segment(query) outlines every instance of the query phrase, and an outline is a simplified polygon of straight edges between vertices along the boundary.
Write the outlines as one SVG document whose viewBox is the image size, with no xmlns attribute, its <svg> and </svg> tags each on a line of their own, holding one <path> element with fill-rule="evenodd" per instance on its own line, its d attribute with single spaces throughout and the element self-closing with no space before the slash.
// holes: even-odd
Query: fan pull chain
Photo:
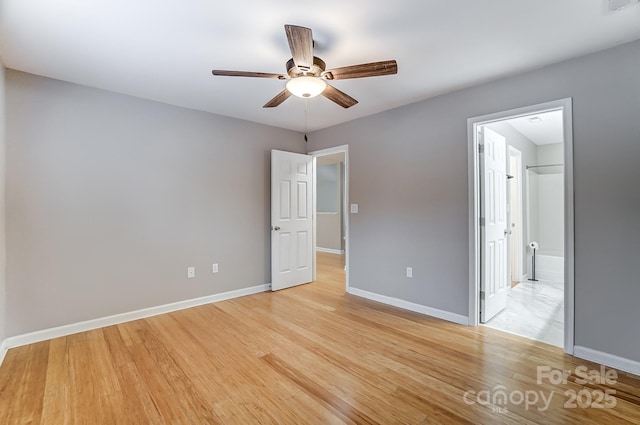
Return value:
<svg viewBox="0 0 640 425">
<path fill-rule="evenodd" d="M 308 128 L 308 101 L 305 97 L 304 102 L 305 107 L 304 111 L 305 117 L 304 138 L 305 142 L 308 142 L 307 132 Z"/>
</svg>

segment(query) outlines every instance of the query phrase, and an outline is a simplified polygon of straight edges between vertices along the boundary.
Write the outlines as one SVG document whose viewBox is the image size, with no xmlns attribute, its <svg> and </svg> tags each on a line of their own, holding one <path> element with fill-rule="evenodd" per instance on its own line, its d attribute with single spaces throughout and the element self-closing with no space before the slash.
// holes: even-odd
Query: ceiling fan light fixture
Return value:
<svg viewBox="0 0 640 425">
<path fill-rule="evenodd" d="M 315 97 L 321 94 L 329 100 L 346 109 L 356 105 L 359 101 L 324 81 L 341 80 L 397 74 L 397 62 L 393 60 L 366 63 L 327 70 L 325 62 L 321 59 L 313 55 L 314 44 L 311 29 L 293 25 L 285 25 L 285 31 L 292 57 L 286 63 L 286 74 L 222 70 L 213 69 L 212 73 L 216 76 L 275 78 L 282 80 L 289 80 L 283 90 L 265 104 L 262 108 L 272 108 L 278 106 L 293 95 L 305 99 Z"/>
<path fill-rule="evenodd" d="M 300 76 L 291 79 L 287 82 L 286 87 L 289 92 L 294 95 L 301 98 L 310 98 L 318 96 L 324 91 L 327 86 L 326 82 L 321 77 L 307 76 Z"/>
</svg>

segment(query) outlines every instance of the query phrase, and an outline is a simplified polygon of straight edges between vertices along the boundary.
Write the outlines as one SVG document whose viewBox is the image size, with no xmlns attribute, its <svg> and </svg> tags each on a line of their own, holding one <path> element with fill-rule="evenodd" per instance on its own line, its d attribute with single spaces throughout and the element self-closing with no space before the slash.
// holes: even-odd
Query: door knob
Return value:
<svg viewBox="0 0 640 425">
<path fill-rule="evenodd" d="M 276 227 L 272 227 L 272 229 L 277 231 L 281 229 L 280 228 L 279 226 L 274 226 Z"/>
</svg>

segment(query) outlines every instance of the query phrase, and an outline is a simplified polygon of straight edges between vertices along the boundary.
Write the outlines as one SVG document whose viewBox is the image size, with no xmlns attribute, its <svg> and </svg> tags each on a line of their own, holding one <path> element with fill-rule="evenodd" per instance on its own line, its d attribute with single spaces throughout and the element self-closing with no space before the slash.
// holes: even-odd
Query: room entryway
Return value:
<svg viewBox="0 0 640 425">
<path fill-rule="evenodd" d="M 523 109 L 470 120 L 473 140 L 473 159 L 470 163 L 474 171 L 473 222 L 471 226 L 474 247 L 473 252 L 470 310 L 476 317 L 476 323 L 561 347 L 570 353 L 573 343 L 573 219 L 572 196 L 571 159 L 570 99 Z"/>
<path fill-rule="evenodd" d="M 343 291 L 346 291 L 347 281 L 346 275 L 348 235 L 348 217 L 346 213 L 347 197 L 348 193 L 347 186 L 348 179 L 347 146 L 343 146 L 311 153 L 316 159 L 315 200 L 315 213 L 316 221 L 315 240 L 316 262 L 316 280 L 329 281 L 339 285 Z M 340 269 L 340 273 L 336 273 L 336 269 Z"/>
</svg>

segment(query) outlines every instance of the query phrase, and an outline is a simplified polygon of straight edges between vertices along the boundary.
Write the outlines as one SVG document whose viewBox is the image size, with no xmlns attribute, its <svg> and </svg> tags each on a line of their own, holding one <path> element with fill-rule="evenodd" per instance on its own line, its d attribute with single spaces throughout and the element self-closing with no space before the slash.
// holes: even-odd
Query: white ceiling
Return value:
<svg viewBox="0 0 640 425">
<path fill-rule="evenodd" d="M 545 0 L 525 1 L 503 0 L 386 0 L 314 1 L 294 0 L 242 1 L 169 0 L 1 0 L 0 55 L 6 67 L 40 75 L 209 112 L 300 131 L 312 131 L 456 90 L 635 40 L 640 39 L 640 6 L 631 6 L 614 13 L 608 11 L 607 0 Z M 292 97 L 276 109 L 262 109 L 262 105 L 284 88 L 283 80 L 211 76 L 211 69 L 223 69 L 283 73 L 290 55 L 283 27 L 284 23 L 311 27 L 316 44 L 315 54 L 325 60 L 329 68 L 389 59 L 398 60 L 399 75 L 339 81 L 332 83 L 361 102 L 347 111 L 322 97 L 307 100 L 305 120 L 305 100 Z"/>
<path fill-rule="evenodd" d="M 561 110 L 535 114 L 508 120 L 507 123 L 514 127 L 518 131 L 530 140 L 537 145 L 542 145 L 562 143 L 564 139 L 563 133 L 562 112 Z"/>
</svg>

